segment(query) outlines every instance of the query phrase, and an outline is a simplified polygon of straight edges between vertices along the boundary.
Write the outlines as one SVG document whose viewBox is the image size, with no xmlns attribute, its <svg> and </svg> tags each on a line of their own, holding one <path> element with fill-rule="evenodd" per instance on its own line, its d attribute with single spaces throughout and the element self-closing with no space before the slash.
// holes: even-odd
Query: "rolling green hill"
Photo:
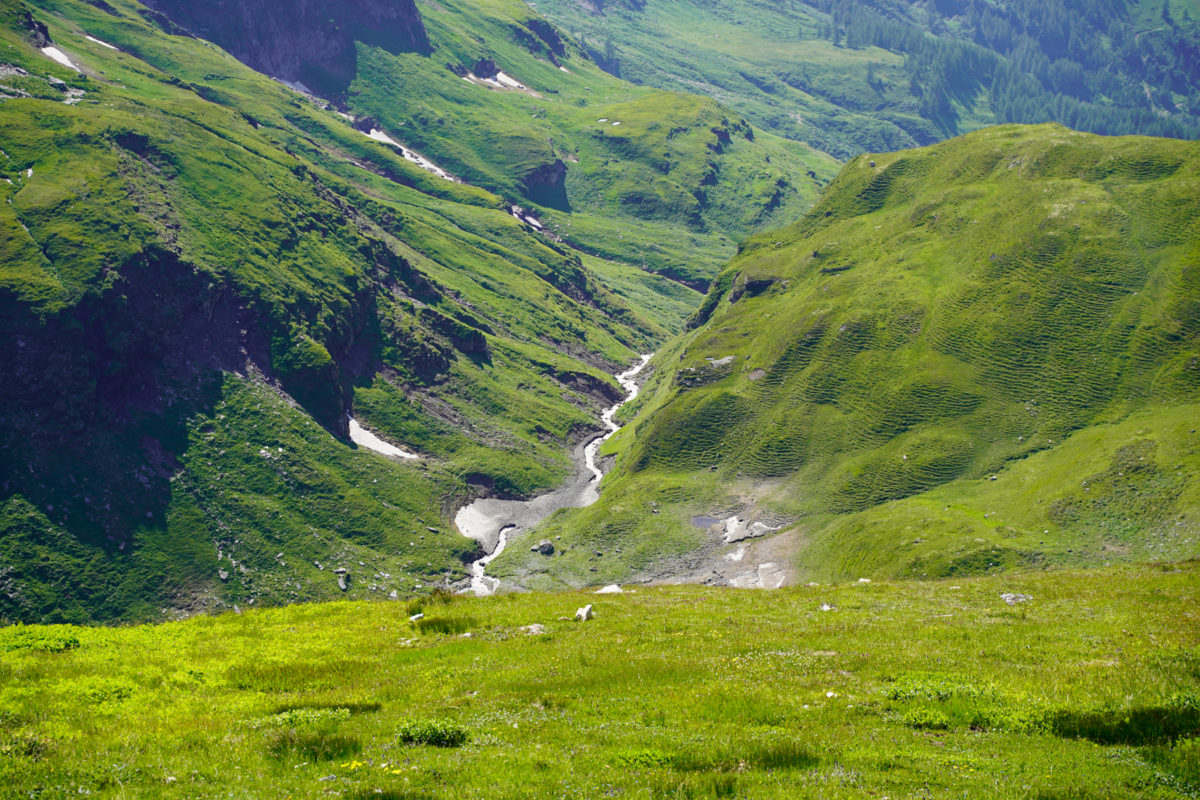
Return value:
<svg viewBox="0 0 1200 800">
<path fill-rule="evenodd" d="M 1077 129 L 1106 134 L 1139 134 L 1196 138 L 1200 131 L 1200 7 L 1194 0 L 1126 0 L 1098 3 L 1087 0 L 927 0 L 672 0 L 540 0 L 535 6 L 611 71 L 639 84 L 712 95 L 763 128 L 847 159 L 864 151 L 892 150 L 926 144 L 990 124 L 1058 122 Z"/>
<path fill-rule="evenodd" d="M 475 547 L 448 522 L 457 504 L 482 493 L 518 498 L 555 486 L 574 469 L 568 452 L 620 393 L 610 375 L 677 329 L 701 299 L 695 290 L 654 270 L 703 288 L 739 235 L 806 207 L 832 160 L 762 133 L 711 101 L 639 88 L 612 78 L 569 49 L 561 53 L 562 71 L 512 24 L 553 32 L 518 3 L 442 4 L 426 10 L 427 41 L 415 49 L 388 35 L 348 44 L 353 81 L 336 105 L 254 72 L 167 17 L 133 2 L 3 1 L 0 39 L 0 495 L 0 620 L 78 621 L 157 617 L 243 604 L 410 592 L 462 576 Z M 347 414 L 423 458 L 402 464 L 356 447 L 347 440 Z M 467 81 L 445 64 L 466 63 L 467 54 L 498 59 L 527 89 Z"/>
<path fill-rule="evenodd" d="M 748 551 L 722 541 L 718 521 L 735 516 L 747 527 L 782 529 L 772 561 L 784 563 L 795 580 L 880 576 L 938 577 L 1006 569 L 1196 554 L 1200 549 L 1200 270 L 1200 145 L 1164 139 L 1095 137 L 1054 126 L 1006 126 L 981 131 L 925 149 L 859 157 L 849 163 L 810 213 L 791 227 L 750 238 L 713 287 L 687 336 L 661 351 L 635 417 L 611 445 L 618 462 L 598 505 L 554 518 L 538 535 L 562 535 L 562 553 L 551 560 L 508 551 L 491 569 L 531 586 L 575 585 L 672 574 L 715 579 Z"/>
</svg>

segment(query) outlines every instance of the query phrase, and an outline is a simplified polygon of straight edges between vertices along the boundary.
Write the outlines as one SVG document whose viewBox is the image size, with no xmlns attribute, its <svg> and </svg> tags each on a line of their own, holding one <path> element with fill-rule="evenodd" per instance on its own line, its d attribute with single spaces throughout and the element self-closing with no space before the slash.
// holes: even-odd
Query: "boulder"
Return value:
<svg viewBox="0 0 1200 800">
<path fill-rule="evenodd" d="M 550 540 L 541 540 L 538 544 L 536 548 L 539 553 L 544 556 L 551 556 L 555 551 L 555 546 Z"/>
<path fill-rule="evenodd" d="M 1012 606 L 1032 600 L 1032 596 L 1019 593 L 1002 593 L 1000 596 L 1005 603 Z"/>
<path fill-rule="evenodd" d="M 574 617 L 575 621 L 586 621 L 593 618 L 593 606 L 590 604 L 578 609 Z"/>
<path fill-rule="evenodd" d="M 611 584 L 596 590 L 595 594 L 620 594 L 624 592 L 619 585 Z"/>
</svg>

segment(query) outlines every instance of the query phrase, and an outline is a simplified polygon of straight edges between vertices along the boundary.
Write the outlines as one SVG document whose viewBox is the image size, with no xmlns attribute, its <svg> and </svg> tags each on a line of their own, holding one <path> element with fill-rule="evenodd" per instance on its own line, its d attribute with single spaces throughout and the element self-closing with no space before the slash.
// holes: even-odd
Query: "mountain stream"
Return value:
<svg viewBox="0 0 1200 800">
<path fill-rule="evenodd" d="M 477 500 L 459 510 L 454 521 L 461 534 L 480 542 L 487 555 L 471 564 L 470 590 L 477 596 L 486 596 L 495 592 L 500 583 L 499 579 L 485 575 L 487 565 L 502 552 L 513 535 L 536 525 L 558 509 L 587 507 L 599 499 L 598 487 L 603 474 L 597 463 L 598 450 L 604 442 L 621 428 L 613 419 L 618 410 L 637 396 L 639 387 L 635 380 L 653 355 L 645 354 L 632 368 L 614 377 L 627 393 L 626 398 L 602 412 L 601 421 L 608 431 L 576 446 L 573 456 L 576 467 L 575 475 L 568 483 L 552 491 L 525 501 L 485 498 Z"/>
</svg>

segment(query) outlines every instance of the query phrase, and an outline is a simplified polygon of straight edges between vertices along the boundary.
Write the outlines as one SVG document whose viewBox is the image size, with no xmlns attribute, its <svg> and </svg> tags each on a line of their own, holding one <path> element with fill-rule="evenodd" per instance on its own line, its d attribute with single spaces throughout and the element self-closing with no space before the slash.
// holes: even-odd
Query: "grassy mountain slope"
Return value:
<svg viewBox="0 0 1200 800">
<path fill-rule="evenodd" d="M 1080 0 L 1017 0 L 999 4 L 962 0 L 804 0 L 800 2 L 764 2 L 760 0 L 542 0 L 536 6 L 611 71 L 639 84 L 708 94 L 744 114 L 756 125 L 847 159 L 857 153 L 918 146 L 994 123 L 1055 121 L 1092 132 L 1196 137 L 1200 131 L 1200 24 L 1200 7 L 1192 0 L 1163 3 L 1148 0 L 1099 4 Z"/>
<path fill-rule="evenodd" d="M 471 548 L 447 520 L 458 502 L 482 492 L 521 497 L 558 484 L 571 468 L 567 452 L 620 392 L 609 374 L 666 336 L 699 302 L 696 291 L 642 269 L 622 244 L 586 256 L 510 213 L 530 189 L 511 158 L 489 173 L 487 137 L 542 135 L 526 106 L 534 97 L 467 83 L 438 61 L 361 46 L 352 107 L 469 182 L 447 181 L 409 162 L 398 149 L 371 139 L 324 101 L 287 89 L 132 2 L 93 3 L 47 0 L 32 8 L 5 0 L 0 38 L 0 342 L 0 498 L 0 618 L 8 620 L 112 620 L 249 603 L 397 592 L 461 576 Z M 661 170 L 669 191 L 712 194 L 695 219 L 645 219 L 638 235 L 670 247 L 660 266 L 701 284 L 720 260 L 682 257 L 807 201 L 811 178 L 721 218 L 754 183 L 725 184 L 752 167 L 771 176 L 831 163 L 778 140 L 758 141 L 748 126 L 710 103 L 627 86 L 580 61 L 570 80 L 592 79 L 631 109 L 622 133 L 579 133 L 581 157 L 609 147 L 607 170 L 636 170 L 660 153 L 678 160 Z M 423 91 L 470 91 L 456 132 L 413 137 L 392 110 L 358 107 L 379 101 L 427 114 L 400 92 L 407 70 L 425 70 Z M 402 464 L 357 449 L 346 440 L 346 413 L 425 458 Z M 601 240 L 623 227 L 620 197 L 577 215 L 562 213 Z M 677 104 L 697 130 L 666 135 L 637 109 L 656 100 Z M 433 47 L 445 48 L 453 14 L 442 6 L 431 24 Z M 63 65 L 38 49 L 55 46 L 74 66 Z M 572 96 L 569 115 L 593 114 Z M 721 141 L 726 123 L 738 140 Z"/>
<path fill-rule="evenodd" d="M 703 290 L 736 240 L 755 230 L 792 220 L 814 201 L 817 189 L 836 169 L 831 159 L 804 146 L 759 132 L 708 97 L 641 89 L 604 73 L 523 3 L 512 0 L 465 1 L 418 4 L 434 51 L 429 55 L 360 46 L 358 77 L 346 97 L 347 108 L 370 119 L 465 180 L 527 205 L 532 203 L 557 234 L 594 255 L 647 267 Z M 470 79 L 487 62 L 527 88 L 503 89 Z"/>
<path fill-rule="evenodd" d="M 643 587 L 620 596 L 526 594 L 419 604 L 341 603 L 265 610 L 129 628 L 13 627 L 0 632 L 0 796 L 315 797 L 804 797 L 1185 798 L 1200 791 L 1200 646 L 1196 623 L 1200 566 L 1189 562 L 1048 574 L 1020 573 L 952 581 L 834 585 L 752 593 L 694 587 Z M 562 620 L 582 604 L 595 603 L 595 618 L 583 624 Z M 1011 591 L 1032 598 L 1010 608 L 999 595 Z"/>
<path fill-rule="evenodd" d="M 1200 271 L 1200 149 L 1195 143 L 1139 138 L 1105 139 L 1052 126 L 992 128 L 925 149 L 861 157 L 848 164 L 811 213 L 790 228 L 751 238 L 714 285 L 690 335 L 663 352 L 630 429 L 613 442 L 618 465 L 598 506 L 558 517 L 542 534 L 562 534 L 565 554 L 550 560 L 507 553 L 493 568 L 540 586 L 660 573 L 674 553 L 722 551 L 714 535 L 689 524 L 695 514 L 794 528 L 793 564 L 798 578 L 979 573 L 1019 565 L 1097 563 L 1125 557 L 1196 554 L 1200 466 Z"/>
<path fill-rule="evenodd" d="M 0 116 L 3 145 L 3 362 L 4 618 L 110 619 L 202 605 L 340 595 L 333 568 L 352 568 L 351 593 L 402 591 L 447 574 L 460 575 L 468 546 L 443 520 L 451 499 L 480 489 L 520 495 L 557 483 L 570 468 L 565 450 L 618 390 L 606 374 L 665 332 L 603 287 L 571 251 L 514 221 L 501 197 L 432 176 L 352 128 L 336 115 L 251 71 L 205 42 L 161 34 L 130 7 L 59 3 L 39 12 L 56 44 L 87 72 L 77 74 L 33 49 L 15 3 L 5 9 L 8 98 Z M 364 420 L 397 420 L 376 428 L 430 457 L 418 467 L 397 465 L 339 440 L 358 393 Z"/>
</svg>

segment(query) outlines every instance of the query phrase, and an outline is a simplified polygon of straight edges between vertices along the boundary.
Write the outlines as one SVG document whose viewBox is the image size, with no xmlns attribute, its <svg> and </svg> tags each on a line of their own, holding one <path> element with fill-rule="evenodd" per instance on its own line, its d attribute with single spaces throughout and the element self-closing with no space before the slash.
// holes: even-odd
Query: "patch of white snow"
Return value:
<svg viewBox="0 0 1200 800">
<path fill-rule="evenodd" d="M 114 51 L 120 52 L 120 49 L 113 45 L 90 35 L 86 35 L 86 39 Z"/>
<path fill-rule="evenodd" d="M 296 92 L 310 96 L 315 96 L 313 92 L 304 84 L 298 81 L 292 81 L 281 79 L 275 79 L 280 83 Z"/>
<path fill-rule="evenodd" d="M 527 90 L 528 88 L 502 71 L 499 71 L 495 77 L 495 81 L 504 86 L 511 88 L 523 90 Z"/>
<path fill-rule="evenodd" d="M 80 68 L 75 65 L 66 54 L 56 47 L 51 46 L 41 48 L 41 52 L 55 61 L 77 72 L 81 72 Z"/>
<path fill-rule="evenodd" d="M 388 144 L 400 149 L 403 150 L 401 145 L 381 130 L 372 128 L 366 135 L 373 140 Z"/>
<path fill-rule="evenodd" d="M 351 440 L 357 445 L 374 451 L 386 456 L 404 459 L 419 459 L 418 455 L 399 448 L 381 439 L 371 432 L 362 427 L 352 416 L 349 420 L 349 432 Z"/>
<path fill-rule="evenodd" d="M 433 162 L 415 151 L 402 145 L 382 130 L 372 128 L 366 135 L 372 139 L 395 147 L 405 159 L 427 171 L 449 181 L 460 183 L 461 181 Z"/>
</svg>

